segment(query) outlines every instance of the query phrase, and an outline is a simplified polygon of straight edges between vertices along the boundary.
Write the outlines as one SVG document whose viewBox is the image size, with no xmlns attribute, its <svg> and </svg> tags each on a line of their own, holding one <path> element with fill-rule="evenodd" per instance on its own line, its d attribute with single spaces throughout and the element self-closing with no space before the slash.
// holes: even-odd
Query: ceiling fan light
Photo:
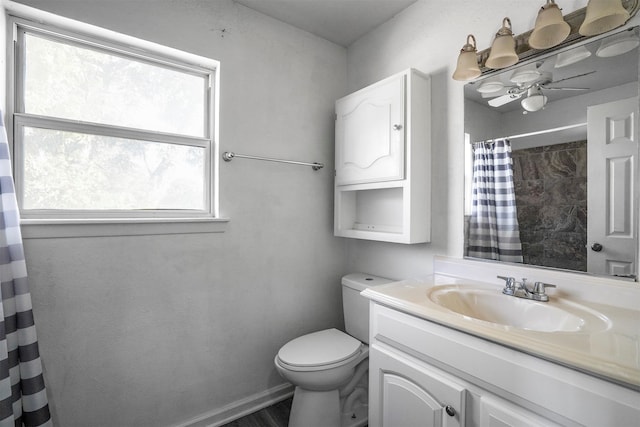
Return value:
<svg viewBox="0 0 640 427">
<path fill-rule="evenodd" d="M 502 28 L 497 33 L 492 45 L 489 56 L 485 63 L 488 68 L 499 69 L 508 67 L 518 62 L 519 58 L 515 51 L 515 40 L 511 28 L 511 23 L 509 18 L 504 18 Z"/>
<path fill-rule="evenodd" d="M 625 32 L 621 34 L 607 39 L 602 42 L 595 54 L 599 57 L 612 57 L 624 54 L 634 49 L 640 45 L 640 38 L 635 34 Z"/>
<path fill-rule="evenodd" d="M 583 45 L 574 48 L 570 50 L 564 52 L 558 53 L 556 57 L 555 68 L 560 68 L 571 65 L 587 58 L 591 56 L 591 52 Z"/>
<path fill-rule="evenodd" d="M 579 29 L 579 33 L 584 36 L 592 36 L 600 34 L 621 26 L 630 18 L 630 14 L 622 5 L 621 0 L 589 0 L 584 21 Z"/>
<path fill-rule="evenodd" d="M 547 3 L 541 9 L 538 14 L 533 32 L 529 38 L 528 42 L 530 46 L 536 49 L 545 49 L 550 48 L 559 44 L 566 39 L 569 34 L 571 29 L 568 23 L 564 21 L 561 10 L 557 5 L 554 0 L 547 0 Z"/>
<path fill-rule="evenodd" d="M 543 95 L 539 94 L 537 95 L 533 95 L 526 98 L 521 101 L 522 107 L 527 111 L 531 112 L 535 112 L 540 110 L 546 105 L 547 101 L 547 97 Z"/>
<path fill-rule="evenodd" d="M 458 57 L 456 69 L 453 74 L 452 79 L 460 81 L 466 81 L 471 80 L 481 75 L 481 71 L 478 64 L 477 57 L 477 53 L 475 37 L 470 34 L 467 37 L 467 42 L 462 48 Z"/>
<path fill-rule="evenodd" d="M 526 111 L 531 112 L 535 112 L 540 110 L 546 105 L 547 101 L 547 97 L 543 95 L 539 87 L 538 86 L 534 86 L 529 88 L 527 93 L 527 97 L 521 101 L 521 105 Z"/>
</svg>

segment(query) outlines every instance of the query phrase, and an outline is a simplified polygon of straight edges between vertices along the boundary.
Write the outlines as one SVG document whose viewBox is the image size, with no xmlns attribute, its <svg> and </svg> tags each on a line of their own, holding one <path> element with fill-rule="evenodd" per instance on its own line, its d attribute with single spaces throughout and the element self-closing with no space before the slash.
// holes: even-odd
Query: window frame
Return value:
<svg viewBox="0 0 640 427">
<path fill-rule="evenodd" d="M 12 14 L 7 14 L 9 32 L 7 54 L 9 65 L 6 124 L 12 155 L 17 197 L 23 224 L 71 224 L 169 222 L 196 222 L 225 220 L 219 217 L 218 186 L 218 152 L 219 62 L 75 21 L 49 14 L 40 22 Z M 204 209 L 106 210 L 73 210 L 23 209 L 23 160 L 22 131 L 24 127 L 36 127 L 54 130 L 68 131 L 205 148 L 205 192 Z M 64 119 L 25 113 L 23 84 L 25 60 L 24 53 L 24 33 L 30 33 L 58 42 L 68 43 L 178 71 L 204 77 L 203 97 L 205 96 L 204 128 L 203 136 L 199 137 L 152 131 L 142 129 Z"/>
</svg>

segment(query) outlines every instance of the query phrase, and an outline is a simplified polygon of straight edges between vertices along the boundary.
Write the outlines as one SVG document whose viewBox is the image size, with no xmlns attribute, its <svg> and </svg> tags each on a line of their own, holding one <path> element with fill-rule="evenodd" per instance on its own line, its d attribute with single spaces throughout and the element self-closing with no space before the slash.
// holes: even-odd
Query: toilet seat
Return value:
<svg viewBox="0 0 640 427">
<path fill-rule="evenodd" d="M 279 351 L 277 357 L 279 363 L 285 368 L 296 371 L 313 371 L 330 369 L 334 367 L 344 365 L 359 357 L 362 353 L 363 344 L 358 340 L 338 330 L 333 328 L 301 336 L 285 344 Z"/>
</svg>

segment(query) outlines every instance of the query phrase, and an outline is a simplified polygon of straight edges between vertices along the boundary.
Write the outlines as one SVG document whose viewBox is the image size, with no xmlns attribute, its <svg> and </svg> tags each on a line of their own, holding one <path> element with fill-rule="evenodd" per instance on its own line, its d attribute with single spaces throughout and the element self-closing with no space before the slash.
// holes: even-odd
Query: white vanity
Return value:
<svg viewBox="0 0 640 427">
<path fill-rule="evenodd" d="M 371 299 L 370 390 L 369 423 L 370 427 L 451 426 L 576 426 L 621 427 L 638 425 L 640 417 L 640 288 L 638 284 L 574 273 L 537 269 L 513 265 L 499 265 L 478 261 L 438 257 L 435 262 L 434 275 L 424 280 L 407 280 L 366 290 L 362 294 Z M 548 290 L 549 302 L 539 302 L 503 295 L 504 281 L 497 278 L 497 274 L 556 284 L 557 288 Z"/>
</svg>

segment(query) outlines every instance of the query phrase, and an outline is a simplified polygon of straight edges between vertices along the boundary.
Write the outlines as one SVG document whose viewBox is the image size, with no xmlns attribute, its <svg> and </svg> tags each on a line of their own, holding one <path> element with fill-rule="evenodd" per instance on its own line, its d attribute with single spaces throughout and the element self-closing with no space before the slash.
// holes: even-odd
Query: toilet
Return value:
<svg viewBox="0 0 640 427">
<path fill-rule="evenodd" d="M 346 333 L 333 328 L 307 334 L 292 340 L 281 347 L 275 358 L 275 366 L 280 375 L 295 386 L 294 396 L 290 416 L 289 427 L 358 427 L 367 425 L 368 397 L 368 352 L 369 332 L 369 300 L 359 294 L 366 288 L 393 282 L 392 280 L 361 273 L 354 273 L 342 277 L 343 309 Z"/>
</svg>

